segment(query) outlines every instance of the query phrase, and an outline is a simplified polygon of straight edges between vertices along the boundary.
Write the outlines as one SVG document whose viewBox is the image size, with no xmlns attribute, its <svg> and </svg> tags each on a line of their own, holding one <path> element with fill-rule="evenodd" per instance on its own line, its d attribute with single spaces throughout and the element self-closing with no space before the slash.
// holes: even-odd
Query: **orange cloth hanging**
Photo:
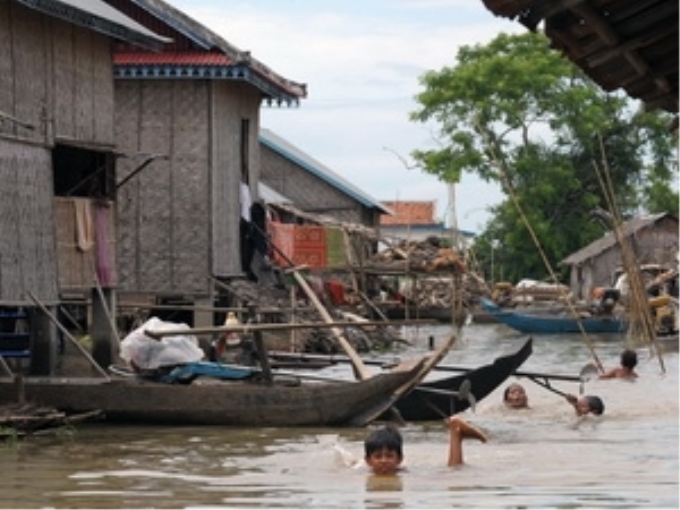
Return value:
<svg viewBox="0 0 680 510">
<path fill-rule="evenodd" d="M 270 220 L 267 224 L 267 231 L 270 237 L 271 243 L 278 249 L 273 249 L 270 254 L 276 264 L 282 267 L 287 267 L 291 264 L 286 258 L 292 261 L 294 257 L 294 235 L 295 225 L 291 224 L 286 224 Z"/>
<path fill-rule="evenodd" d="M 91 250 L 94 246 L 95 239 L 94 234 L 94 228 L 91 204 L 91 200 L 87 199 L 75 198 L 73 200 L 75 210 L 76 228 L 76 244 L 79 249 L 84 252 Z"/>
<path fill-rule="evenodd" d="M 323 268 L 327 267 L 327 248 L 325 227 L 321 226 L 307 225 L 296 225 L 294 233 L 293 262 L 297 265 L 306 265 L 312 268 Z"/>
</svg>

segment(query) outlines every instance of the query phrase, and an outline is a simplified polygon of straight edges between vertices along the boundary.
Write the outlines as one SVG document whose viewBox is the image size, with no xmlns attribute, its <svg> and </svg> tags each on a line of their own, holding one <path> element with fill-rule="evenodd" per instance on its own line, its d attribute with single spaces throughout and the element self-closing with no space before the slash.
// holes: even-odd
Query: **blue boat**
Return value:
<svg viewBox="0 0 680 510">
<path fill-rule="evenodd" d="M 538 334 L 575 333 L 618 333 L 625 332 L 627 328 L 627 322 L 613 315 L 576 317 L 567 307 L 559 311 L 547 310 L 518 311 L 501 307 L 490 299 L 482 297 L 480 301 L 481 307 L 498 322 L 523 333 Z"/>
</svg>

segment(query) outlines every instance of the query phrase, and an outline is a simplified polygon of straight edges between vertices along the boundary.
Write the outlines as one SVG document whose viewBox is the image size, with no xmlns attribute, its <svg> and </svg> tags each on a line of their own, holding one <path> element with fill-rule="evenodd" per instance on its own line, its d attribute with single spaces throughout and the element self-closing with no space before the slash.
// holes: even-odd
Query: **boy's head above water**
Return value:
<svg viewBox="0 0 680 510">
<path fill-rule="evenodd" d="M 386 426 L 373 430 L 366 438 L 364 442 L 366 464 L 372 469 L 375 474 L 382 475 L 389 475 L 397 472 L 403 460 L 403 439 L 400 432 L 393 425 L 386 425 Z"/>
</svg>

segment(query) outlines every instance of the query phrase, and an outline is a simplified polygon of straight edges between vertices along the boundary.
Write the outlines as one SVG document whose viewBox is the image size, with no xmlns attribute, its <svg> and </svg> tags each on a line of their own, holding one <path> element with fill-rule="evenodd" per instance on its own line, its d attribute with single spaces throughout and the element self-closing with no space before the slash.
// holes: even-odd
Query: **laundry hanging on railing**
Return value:
<svg viewBox="0 0 680 510">
<path fill-rule="evenodd" d="M 267 230 L 272 243 L 278 248 L 271 255 L 276 263 L 285 267 L 291 261 L 296 265 L 305 265 L 311 268 L 342 267 L 345 263 L 345 250 L 344 233 L 341 228 L 333 226 L 287 224 L 270 221 L 267 225 Z"/>
</svg>

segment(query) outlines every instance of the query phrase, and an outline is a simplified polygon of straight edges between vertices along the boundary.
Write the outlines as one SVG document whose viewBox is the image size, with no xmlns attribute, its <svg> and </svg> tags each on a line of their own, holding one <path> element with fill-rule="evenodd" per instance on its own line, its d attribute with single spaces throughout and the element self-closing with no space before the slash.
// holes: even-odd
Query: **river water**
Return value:
<svg viewBox="0 0 680 510">
<path fill-rule="evenodd" d="M 443 422 L 412 423 L 402 427 L 406 470 L 394 479 L 375 479 L 362 470 L 346 468 L 339 452 L 360 459 L 363 454 L 364 428 L 232 429 L 213 427 L 127 427 L 98 424 L 79 424 L 72 433 L 29 438 L 0 446 L 2 507 L 9 508 L 187 508 L 229 507 L 250 508 L 638 508 L 679 508 L 678 452 L 678 358 L 677 339 L 665 347 L 661 360 L 646 347 L 639 347 L 638 381 L 611 380 L 586 382 L 584 392 L 600 396 L 607 407 L 603 416 L 578 419 L 563 398 L 527 379 L 511 377 L 526 387 L 531 407 L 526 410 L 506 410 L 501 403 L 504 385 L 461 416 L 487 432 L 489 442 L 465 441 L 464 446 L 465 465 L 446 468 L 448 436 Z M 520 371 L 575 375 L 593 358 L 588 344 L 607 368 L 615 367 L 626 340 L 619 336 L 589 337 L 565 335 L 534 337 L 534 351 Z M 526 338 L 499 325 L 467 325 L 445 363 L 472 367 L 517 349 Z M 438 342 L 451 331 L 444 327 L 405 331 L 413 354 L 426 350 L 430 335 Z M 579 383 L 552 381 L 555 388 L 578 395 Z M 323 369 L 336 375 L 347 367 Z"/>
</svg>

